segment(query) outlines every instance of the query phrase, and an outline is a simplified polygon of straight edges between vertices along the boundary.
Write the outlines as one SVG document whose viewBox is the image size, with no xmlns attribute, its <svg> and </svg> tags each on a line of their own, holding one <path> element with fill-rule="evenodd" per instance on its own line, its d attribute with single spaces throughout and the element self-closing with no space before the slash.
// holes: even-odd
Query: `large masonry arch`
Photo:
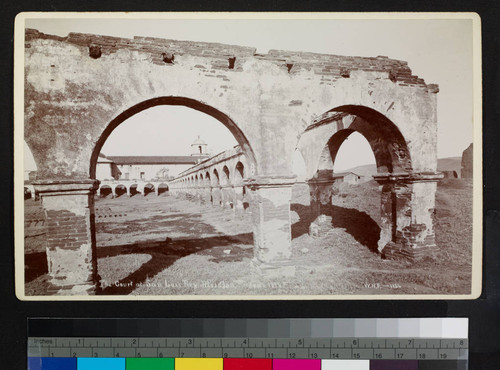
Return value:
<svg viewBox="0 0 500 370">
<path fill-rule="evenodd" d="M 342 144 L 354 131 L 364 136 L 370 145 L 375 157 L 378 172 L 375 178 L 381 186 L 381 232 L 378 244 L 380 253 L 389 258 L 407 258 L 414 259 L 428 254 L 435 245 L 434 225 L 433 220 L 435 201 L 436 181 L 442 176 L 434 171 L 414 172 L 409 146 L 410 140 L 405 139 L 396 124 L 379 112 L 367 107 L 352 105 L 347 105 L 333 109 L 322 115 L 320 119 L 308 126 L 299 141 L 298 148 L 305 158 L 311 201 L 311 209 L 314 220 L 310 228 L 310 234 L 316 236 L 323 234 L 331 228 L 332 215 L 330 211 L 333 191 L 332 186 L 335 182 L 333 167 L 336 156 Z"/>
<path fill-rule="evenodd" d="M 225 114 L 212 107 L 201 102 L 190 98 L 169 96 L 150 99 L 142 102 L 124 111 L 115 118 L 105 127 L 96 144 L 92 153 L 89 173 L 91 178 L 95 179 L 97 159 L 103 145 L 114 129 L 127 119 L 136 114 L 142 111 L 159 105 L 178 106 L 183 106 L 194 109 L 207 114 L 218 120 L 228 128 L 242 148 L 244 155 L 248 157 L 251 162 L 255 164 L 255 157 L 252 149 L 245 135 L 234 121 Z"/>
<path fill-rule="evenodd" d="M 265 54 L 257 54 L 254 48 L 237 46 L 139 37 L 132 39 L 72 33 L 65 37 L 46 35 L 28 28 L 25 39 L 25 139 L 32 151 L 38 166 L 38 178 L 34 184 L 41 197 L 49 227 L 47 253 L 52 282 L 69 294 L 95 293 L 98 277 L 96 267 L 93 198 L 98 186 L 95 176 L 95 163 L 104 140 L 123 120 L 143 109 L 160 104 L 184 105 L 212 115 L 228 127 L 238 141 L 244 158 L 244 188 L 214 182 L 224 172 L 224 164 L 187 171 L 169 184 L 171 193 L 182 191 L 195 193 L 212 202 L 239 198 L 232 206 L 241 206 L 241 191 L 251 199 L 250 207 L 254 232 L 255 257 L 253 261 L 257 271 L 274 274 L 291 274 L 294 270 L 290 263 L 291 249 L 290 200 L 294 181 L 292 159 L 299 139 L 311 124 L 321 123 L 335 115 L 373 122 L 376 111 L 396 126 L 412 164 L 402 161 L 396 165 L 388 159 L 393 153 L 387 147 L 379 149 L 380 171 L 378 181 L 395 189 L 402 183 L 412 183 L 408 205 L 415 216 L 430 204 L 420 201 L 424 193 L 433 200 L 436 180 L 437 149 L 436 96 L 438 88 L 413 75 L 406 62 L 383 57 L 365 58 L 272 50 Z M 212 184 L 210 190 L 200 190 L 201 173 L 208 186 L 207 173 Z M 227 165 L 230 179 L 234 178 L 235 162 Z M 307 167 L 311 168 L 308 154 L 302 151 Z M 56 227 L 63 218 L 68 227 L 63 229 Z M 415 236 L 423 248 L 422 233 Z M 354 122 L 362 130 L 369 126 Z M 396 245 L 404 239 L 392 238 Z M 192 183 L 197 174 L 198 182 Z"/>
</svg>

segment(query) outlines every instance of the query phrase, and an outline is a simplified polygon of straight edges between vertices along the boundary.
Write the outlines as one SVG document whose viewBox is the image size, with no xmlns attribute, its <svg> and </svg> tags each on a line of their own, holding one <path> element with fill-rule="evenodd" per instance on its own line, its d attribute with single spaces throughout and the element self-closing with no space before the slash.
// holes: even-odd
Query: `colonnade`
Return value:
<svg viewBox="0 0 500 370">
<path fill-rule="evenodd" d="M 140 194 L 143 196 L 148 195 L 146 189 L 150 189 L 156 196 L 160 196 L 160 191 L 162 188 L 166 191 L 169 191 L 169 181 L 157 181 L 153 180 L 149 181 L 140 181 L 132 180 L 128 181 L 124 180 L 101 180 L 99 186 L 97 194 L 101 196 L 104 189 L 111 189 L 112 198 L 116 198 L 120 196 L 119 189 L 123 189 L 123 194 L 125 194 L 129 197 L 133 196 L 135 193 Z"/>
<path fill-rule="evenodd" d="M 238 147 L 236 150 L 225 152 L 206 161 L 184 172 L 170 183 L 170 191 L 174 196 L 186 197 L 197 200 L 202 204 L 217 206 L 224 208 L 230 208 L 237 212 L 244 212 L 249 206 L 249 199 L 248 188 L 244 185 L 245 171 L 245 159 Z"/>
</svg>

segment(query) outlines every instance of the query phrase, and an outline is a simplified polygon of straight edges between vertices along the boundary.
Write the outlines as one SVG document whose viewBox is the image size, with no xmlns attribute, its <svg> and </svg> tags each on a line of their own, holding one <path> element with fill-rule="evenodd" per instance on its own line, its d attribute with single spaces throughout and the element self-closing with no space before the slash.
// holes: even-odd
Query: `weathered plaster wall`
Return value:
<svg viewBox="0 0 500 370">
<path fill-rule="evenodd" d="M 33 153 L 38 169 L 38 178 L 34 189 L 41 194 L 51 235 L 47 248 L 49 271 L 56 285 L 72 287 L 76 291 L 96 291 L 98 277 L 96 264 L 93 196 L 98 186 L 95 176 L 95 165 L 102 145 L 113 129 L 133 114 L 159 104 L 184 105 L 212 115 L 228 127 L 239 143 L 241 151 L 225 152 L 184 172 L 168 186 L 173 193 L 185 192 L 216 205 L 242 206 L 244 189 L 248 189 L 254 230 L 255 257 L 253 262 L 260 270 L 282 274 L 294 272 L 289 260 L 291 253 L 291 228 L 290 209 L 291 189 L 295 179 L 292 168 L 294 152 L 299 145 L 310 175 L 314 173 L 326 144 L 333 160 L 342 140 L 338 135 L 354 129 L 364 134 L 372 145 L 380 172 L 404 171 L 381 175 L 377 180 L 382 184 L 389 183 L 382 195 L 382 209 L 387 208 L 381 237 L 388 255 L 414 255 L 414 250 L 434 243 L 431 211 L 434 207 L 435 184 L 413 185 L 422 181 L 431 183 L 439 178 L 436 173 L 436 85 L 426 85 L 422 79 L 412 75 L 407 63 L 382 57 L 364 58 L 271 50 L 267 55 L 256 54 L 253 48 L 227 45 L 143 38 L 128 39 L 71 33 L 66 37 L 45 35 L 33 30 L 27 30 L 25 44 L 25 140 Z M 331 198 L 327 177 L 318 189 L 312 187 L 320 215 Z M 337 120 L 307 135 L 306 128 L 323 121 L 332 111 L 343 113 Z M 237 166 L 243 167 L 243 175 L 237 173 Z M 309 143 L 299 144 L 306 135 Z M 402 149 L 405 158 L 396 158 Z"/>
<path fill-rule="evenodd" d="M 185 97 L 213 108 L 231 119 L 227 124 L 245 151 L 251 146 L 256 162 L 256 174 L 291 174 L 292 156 L 300 136 L 306 127 L 327 111 L 345 105 L 362 105 L 380 112 L 394 122 L 407 140 L 415 171 L 434 171 L 436 166 L 436 85 L 426 85 L 422 79 L 412 75 L 406 63 L 384 57 L 364 58 L 288 52 L 272 50 L 267 55 L 256 55 L 253 48 L 226 45 L 143 38 L 125 39 L 92 35 L 72 34 L 64 38 L 45 35 L 29 29 L 26 34 L 26 56 L 25 135 L 39 167 L 40 178 L 89 178 L 91 155 L 109 123 L 125 111 L 147 100 L 160 97 Z M 94 58 L 89 55 L 89 49 L 101 51 Z M 162 60 L 173 54 L 173 64 Z"/>
</svg>

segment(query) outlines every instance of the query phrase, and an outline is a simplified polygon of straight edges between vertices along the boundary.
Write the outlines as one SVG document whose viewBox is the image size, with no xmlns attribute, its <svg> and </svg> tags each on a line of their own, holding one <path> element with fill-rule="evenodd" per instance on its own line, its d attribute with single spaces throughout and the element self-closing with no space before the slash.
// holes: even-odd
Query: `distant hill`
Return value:
<svg viewBox="0 0 500 370">
<path fill-rule="evenodd" d="M 447 157 L 449 158 L 444 158 L 438 159 L 438 171 L 450 170 L 451 171 L 456 171 L 458 176 L 460 176 L 461 166 L 461 157 Z"/>
<path fill-rule="evenodd" d="M 343 172 L 352 172 L 358 175 L 363 176 L 371 176 L 377 173 L 377 169 L 375 164 L 366 164 L 368 165 L 363 165 L 342 171 Z"/>
<path fill-rule="evenodd" d="M 446 170 L 451 171 L 456 171 L 458 176 L 460 176 L 461 164 L 461 157 L 450 157 L 446 158 L 442 158 L 438 159 L 438 165 L 437 167 L 438 171 L 442 171 Z M 352 172 L 362 176 L 371 176 L 377 173 L 376 164 L 370 164 L 366 165 L 359 166 L 341 171 L 342 172 Z"/>
</svg>

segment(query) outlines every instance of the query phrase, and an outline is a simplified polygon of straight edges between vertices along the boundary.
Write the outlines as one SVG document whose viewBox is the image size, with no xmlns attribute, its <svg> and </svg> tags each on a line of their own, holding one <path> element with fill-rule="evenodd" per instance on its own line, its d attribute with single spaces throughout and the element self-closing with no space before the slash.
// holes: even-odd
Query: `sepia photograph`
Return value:
<svg viewBox="0 0 500 370">
<path fill-rule="evenodd" d="M 481 40 L 479 15 L 472 13 L 21 13 L 16 19 L 14 97 L 16 295 L 22 300 L 203 299 L 472 299 L 480 296 L 482 261 L 482 201 Z"/>
</svg>

